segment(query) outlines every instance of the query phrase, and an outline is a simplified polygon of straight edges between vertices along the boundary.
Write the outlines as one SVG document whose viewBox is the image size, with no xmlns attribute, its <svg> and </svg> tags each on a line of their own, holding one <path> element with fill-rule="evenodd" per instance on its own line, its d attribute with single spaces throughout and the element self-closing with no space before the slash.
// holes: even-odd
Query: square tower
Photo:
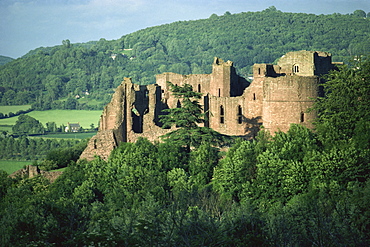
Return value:
<svg viewBox="0 0 370 247">
<path fill-rule="evenodd" d="M 233 75 L 233 63 L 230 61 L 225 62 L 221 59 L 215 57 L 214 60 L 212 67 L 212 71 L 210 85 L 210 93 L 212 96 L 221 97 L 230 97 L 231 83 Z"/>
</svg>

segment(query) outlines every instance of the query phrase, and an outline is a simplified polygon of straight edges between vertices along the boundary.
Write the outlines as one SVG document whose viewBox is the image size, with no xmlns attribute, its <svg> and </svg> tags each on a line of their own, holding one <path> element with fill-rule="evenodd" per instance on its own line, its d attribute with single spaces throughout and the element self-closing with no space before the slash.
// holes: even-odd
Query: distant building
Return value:
<svg viewBox="0 0 370 247">
<path fill-rule="evenodd" d="M 66 127 L 65 128 L 65 132 L 79 132 L 81 128 L 80 124 L 78 123 L 70 123 L 68 122 Z"/>
</svg>

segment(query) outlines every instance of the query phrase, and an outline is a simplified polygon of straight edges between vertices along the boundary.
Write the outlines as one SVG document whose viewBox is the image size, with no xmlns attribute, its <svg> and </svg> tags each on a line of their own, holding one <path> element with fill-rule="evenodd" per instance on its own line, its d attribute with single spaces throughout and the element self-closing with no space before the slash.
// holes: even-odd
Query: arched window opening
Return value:
<svg viewBox="0 0 370 247">
<path fill-rule="evenodd" d="M 242 108 L 239 104 L 238 109 L 238 124 L 242 124 L 243 120 Z"/>
<path fill-rule="evenodd" d="M 302 124 L 305 120 L 305 116 L 303 112 L 302 111 L 300 117 L 300 121 Z"/>
<path fill-rule="evenodd" d="M 224 119 L 225 111 L 224 113 L 224 108 L 221 104 L 220 109 L 220 123 L 223 124 L 224 124 Z"/>
<path fill-rule="evenodd" d="M 294 73 L 299 73 L 299 66 L 298 65 L 294 65 L 293 70 Z"/>
<path fill-rule="evenodd" d="M 200 94 L 201 90 L 201 86 L 202 85 L 198 84 L 198 91 Z"/>
</svg>

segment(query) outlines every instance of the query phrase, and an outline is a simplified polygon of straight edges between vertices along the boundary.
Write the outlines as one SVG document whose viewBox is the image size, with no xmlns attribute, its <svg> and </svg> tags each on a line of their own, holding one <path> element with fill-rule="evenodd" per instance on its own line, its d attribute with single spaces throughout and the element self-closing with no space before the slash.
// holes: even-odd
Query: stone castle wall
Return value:
<svg viewBox="0 0 370 247">
<path fill-rule="evenodd" d="M 231 61 L 225 62 L 218 58 L 214 58 L 212 74 L 182 75 L 174 73 L 164 73 L 156 76 L 156 84 L 145 86 L 133 85 L 130 78 L 125 78 L 112 97 L 112 101 L 106 106 L 101 117 L 98 134 L 89 141 L 88 146 L 81 156 L 89 160 L 97 156 L 107 159 L 111 151 L 122 142 L 134 142 L 141 136 L 153 141 L 172 130 L 161 128 L 160 117 L 163 109 L 177 107 L 178 99 L 174 98 L 168 88 L 167 81 L 180 86 L 187 84 L 192 85 L 194 91 L 201 92 L 204 96 L 202 101 L 204 110 L 209 112 L 209 119 L 205 125 L 223 134 L 253 138 L 257 133 L 262 125 L 273 134 L 276 130 L 287 131 L 292 123 L 302 124 L 310 128 L 316 116 L 315 112 L 308 112 L 319 92 L 319 75 L 324 74 L 334 68 L 331 59 L 331 55 L 324 52 L 301 51 L 297 52 L 290 52 L 281 57 L 277 65 L 265 64 L 254 64 L 253 69 L 253 80 L 250 84 L 243 78 L 237 75 Z"/>
<path fill-rule="evenodd" d="M 37 166 L 31 165 L 27 165 L 26 167 L 19 170 L 9 175 L 9 177 L 14 178 L 20 177 L 21 178 L 33 178 L 37 176 L 42 176 L 49 180 L 52 183 L 61 175 L 64 173 L 61 171 L 46 171 L 40 170 Z"/>
</svg>

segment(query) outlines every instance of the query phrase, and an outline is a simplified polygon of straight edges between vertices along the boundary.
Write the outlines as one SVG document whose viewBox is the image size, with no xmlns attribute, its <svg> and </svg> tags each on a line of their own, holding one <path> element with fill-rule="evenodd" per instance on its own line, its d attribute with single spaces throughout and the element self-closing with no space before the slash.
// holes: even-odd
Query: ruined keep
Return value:
<svg viewBox="0 0 370 247">
<path fill-rule="evenodd" d="M 164 73 L 156 76 L 156 84 L 141 86 L 132 83 L 130 78 L 125 78 L 113 95 L 110 103 L 105 107 L 100 119 L 98 134 L 91 138 L 80 158 L 91 160 L 97 155 L 106 160 L 113 149 L 118 146 L 120 142 L 134 142 L 141 136 L 153 141 L 172 130 L 170 129 L 162 129 L 159 119 L 163 109 L 177 107 L 178 99 L 174 98 L 168 88 L 167 81 L 180 86 L 189 83 L 195 91 L 203 93 L 203 109 L 208 112 L 208 120 L 204 125 L 224 134 L 252 138 L 256 135 L 261 126 L 272 133 L 279 130 L 287 131 L 291 123 L 301 124 L 309 128 L 313 128 L 312 123 L 317 114 L 306 111 L 313 106 L 314 100 L 319 94 L 320 75 L 328 73 L 334 66 L 329 53 L 314 51 L 299 51 L 288 53 L 280 58 L 277 65 L 267 64 L 254 64 L 253 69 L 253 80 L 250 84 L 246 79 L 237 75 L 231 61 L 225 62 L 218 58 L 213 59 L 212 74 L 198 74 L 184 75 L 173 73 Z"/>
</svg>

